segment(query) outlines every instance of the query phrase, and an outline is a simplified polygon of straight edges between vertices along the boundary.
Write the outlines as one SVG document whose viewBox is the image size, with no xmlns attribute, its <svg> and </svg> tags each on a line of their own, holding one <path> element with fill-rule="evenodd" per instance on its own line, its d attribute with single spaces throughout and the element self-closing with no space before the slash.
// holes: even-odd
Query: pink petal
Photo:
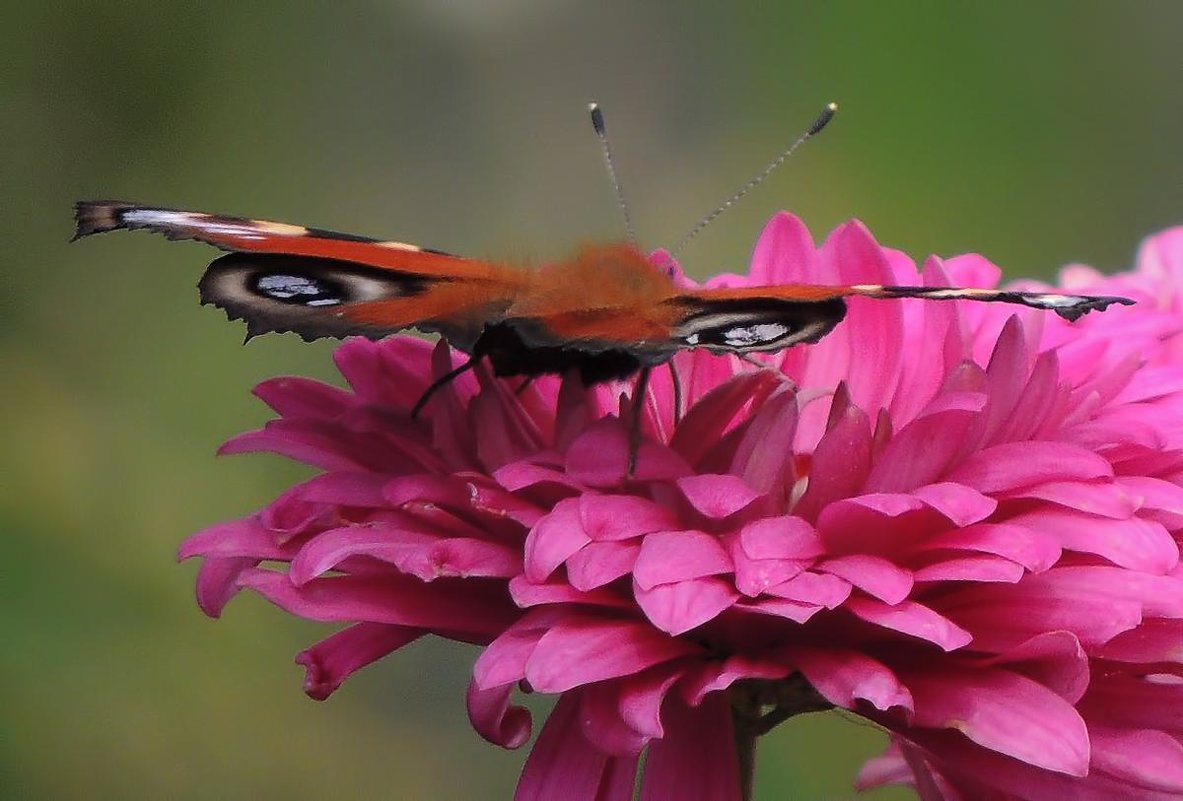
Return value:
<svg viewBox="0 0 1183 801">
<path fill-rule="evenodd" d="M 533 582 L 541 583 L 568 558 L 591 541 L 583 527 L 579 499 L 569 499 L 560 502 L 532 528 L 526 540 L 524 568 L 526 576 Z"/>
<path fill-rule="evenodd" d="M 849 555 L 824 561 L 817 565 L 817 570 L 840 577 L 864 592 L 890 605 L 897 604 L 907 598 L 913 586 L 912 574 L 898 567 L 888 560 L 869 555 Z"/>
<path fill-rule="evenodd" d="M 757 240 L 751 259 L 748 280 L 751 285 L 773 285 L 808 281 L 817 278 L 810 272 L 815 256 L 815 247 L 809 230 L 798 217 L 783 211 L 775 214 L 768 222 Z"/>
<path fill-rule="evenodd" d="M 1029 575 L 1017 585 L 1003 586 L 985 584 L 954 589 L 940 599 L 940 611 L 973 633 L 975 645 L 984 650 L 1004 651 L 1047 631 L 1064 630 L 1072 632 L 1088 647 L 1106 642 L 1121 632 L 1134 628 L 1143 618 L 1143 608 L 1161 600 L 1165 610 L 1179 610 L 1179 589 L 1167 578 L 1138 575 L 1121 568 L 1098 567 L 1058 567 L 1039 574 Z"/>
<path fill-rule="evenodd" d="M 1137 499 L 1115 482 L 1095 482 L 1065 481 L 1042 484 L 1005 494 L 1006 499 L 1030 499 L 1041 500 L 1069 508 L 1081 513 L 1123 520 L 1133 515 L 1138 509 Z"/>
<path fill-rule="evenodd" d="M 514 686 L 510 684 L 504 684 L 488 689 L 480 689 L 475 681 L 470 682 L 467 693 L 467 708 L 470 721 L 475 731 L 489 742 L 507 748 L 518 748 L 529 739 L 532 723 L 530 712 L 523 707 L 511 706 L 509 702 Z"/>
<path fill-rule="evenodd" d="M 239 578 L 240 585 L 254 590 L 276 605 L 297 616 L 325 622 L 372 622 L 476 634 L 501 631 L 520 614 L 502 592 L 454 580 L 443 580 L 427 584 L 395 574 L 378 579 L 358 576 L 338 576 L 314 579 L 298 587 L 292 584 L 286 575 L 263 569 L 245 571 Z"/>
<path fill-rule="evenodd" d="M 566 471 L 571 477 L 588 486 L 597 487 L 613 487 L 622 484 L 627 477 L 629 458 L 629 434 L 624 424 L 617 418 L 604 418 L 586 427 L 584 433 L 572 442 L 566 453 Z M 637 453 L 636 466 L 632 479 L 638 481 L 674 479 L 691 474 L 691 468 L 672 450 L 646 439 L 642 441 Z"/>
<path fill-rule="evenodd" d="M 1183 487 L 1157 478 L 1141 476 L 1130 476 L 1122 475 L 1115 478 L 1115 483 L 1124 488 L 1135 498 L 1140 508 L 1140 517 L 1157 522 L 1172 529 L 1183 528 Z"/>
<path fill-rule="evenodd" d="M 526 666 L 542 635 L 551 627 L 564 618 L 567 612 L 560 607 L 544 607 L 529 611 L 499 634 L 478 657 L 473 669 L 473 687 L 478 690 L 488 690 L 517 682 L 525 676 Z"/>
<path fill-rule="evenodd" d="M 628 598 L 614 589 L 600 587 L 586 590 L 579 589 L 568 582 L 553 579 L 545 583 L 539 584 L 531 582 L 523 575 L 512 577 L 509 583 L 510 596 L 514 603 L 523 609 L 535 606 L 555 604 L 578 604 L 584 606 L 599 606 L 607 609 L 634 610 L 634 606 Z"/>
<path fill-rule="evenodd" d="M 759 655 L 734 654 L 723 660 L 701 661 L 687 668 L 678 688 L 680 697 L 694 707 L 710 694 L 726 691 L 734 684 L 745 679 L 782 680 L 792 672 L 791 663 L 787 662 L 781 654 Z"/>
<path fill-rule="evenodd" d="M 571 556 L 566 563 L 567 580 L 577 589 L 587 591 L 606 585 L 631 573 L 637 562 L 638 555 L 641 551 L 641 545 L 630 542 L 610 542 L 592 542 Z"/>
<path fill-rule="evenodd" d="M 1036 528 L 1013 525 L 1009 523 L 981 523 L 963 528 L 950 530 L 937 535 L 918 545 L 917 549 L 946 549 L 954 551 L 971 551 L 998 555 L 1010 560 L 1033 572 L 1041 572 L 1049 568 L 1060 558 L 1062 551 L 1057 538 Z"/>
<path fill-rule="evenodd" d="M 628 539 L 658 531 L 674 529 L 678 524 L 677 516 L 667 507 L 648 499 L 629 495 L 606 495 L 589 493 L 581 496 L 579 500 L 580 521 L 587 536 L 594 541 L 612 541 Z"/>
<path fill-rule="evenodd" d="M 389 478 L 385 475 L 368 472 L 341 472 L 326 473 L 309 480 L 299 487 L 299 496 L 307 501 L 318 503 L 375 508 L 385 507 L 386 503 L 383 493 L 383 486 Z"/>
<path fill-rule="evenodd" d="M 557 489 L 567 489 L 579 491 L 583 489 L 579 481 L 567 475 L 563 470 L 546 465 L 523 461 L 504 465 L 491 472 L 492 477 L 507 491 L 515 492 L 542 485 L 552 485 Z"/>
<path fill-rule="evenodd" d="M 295 551 L 293 547 L 277 543 L 275 535 L 263 526 L 256 516 L 241 520 L 231 521 L 210 526 L 188 537 L 178 549 L 178 560 L 184 560 L 197 556 L 227 558 L 232 557 L 250 557 L 256 562 L 266 559 L 282 560 L 291 558 Z"/>
<path fill-rule="evenodd" d="M 913 570 L 913 580 L 918 583 L 949 581 L 964 582 L 991 582 L 1016 583 L 1026 574 L 1022 566 L 1005 558 L 981 555 L 975 555 L 942 560 Z"/>
<path fill-rule="evenodd" d="M 763 597 L 752 601 L 742 600 L 736 603 L 736 608 L 754 613 L 783 618 L 798 624 L 804 624 L 826 608 L 822 605 L 777 598 Z"/>
<path fill-rule="evenodd" d="M 1098 555 L 1122 567 L 1158 574 L 1167 573 L 1179 563 L 1179 546 L 1162 525 L 1134 518 L 1123 520 L 1100 518 L 1073 510 L 1045 509 L 1013 517 L 1009 522 L 1015 525 L 1024 526 L 1058 537 L 1065 549 Z"/>
<path fill-rule="evenodd" d="M 1178 736 L 1179 730 L 1179 710 L 1183 700 L 1183 684 L 1175 677 L 1133 675 L 1114 672 L 1106 675 L 1094 676 L 1087 693 L 1078 707 L 1091 720 L 1109 726 L 1133 729 L 1159 729 Z"/>
<path fill-rule="evenodd" d="M 535 690 L 543 692 L 563 692 L 579 685 L 633 674 L 657 664 L 698 651 L 698 647 L 688 642 L 669 637 L 639 622 L 607 620 L 570 615 L 557 623 L 542 636 L 527 663 L 525 676 Z"/>
<path fill-rule="evenodd" d="M 897 746 L 893 744 L 882 754 L 872 758 L 863 763 L 854 782 L 855 789 L 862 791 L 893 785 L 910 785 L 914 780 L 912 769 L 902 757 Z"/>
<path fill-rule="evenodd" d="M 650 737 L 663 737 L 665 732 L 660 713 L 668 692 L 675 682 L 682 677 L 681 671 L 677 669 L 676 662 L 668 665 L 649 670 L 620 682 L 619 711 L 621 718 L 635 731 Z"/>
<path fill-rule="evenodd" d="M 425 474 L 402 475 L 389 481 L 383 487 L 383 493 L 387 504 L 396 508 L 402 507 L 415 502 L 424 502 L 459 510 L 467 510 L 471 505 L 471 494 L 465 484 L 451 476 Z"/>
<path fill-rule="evenodd" d="M 962 527 L 984 520 L 996 511 L 998 503 L 995 499 L 985 495 L 973 488 L 951 482 L 944 482 L 919 487 L 911 493 L 931 508 L 940 513 L 956 526 Z"/>
<path fill-rule="evenodd" d="M 645 766 L 639 801 L 665 801 L 672 798 L 681 801 L 740 801 L 739 770 L 730 707 L 724 694 L 716 693 L 706 697 L 698 707 L 687 707 L 672 699 L 663 710 L 667 735 L 651 744 Z"/>
<path fill-rule="evenodd" d="M 1077 446 L 1062 443 L 1025 441 L 999 444 L 972 454 L 946 476 L 947 480 L 973 487 L 982 493 L 1003 492 L 1052 481 L 1072 479 L 1085 480 L 1113 477 L 1112 467 L 1107 461 L 1093 452 Z"/>
<path fill-rule="evenodd" d="M 1144 621 L 1136 628 L 1119 634 L 1107 642 L 1093 649 L 1091 653 L 1100 658 L 1123 662 L 1147 663 L 1164 662 L 1183 663 L 1183 620 L 1172 620 L 1150 619 Z"/>
<path fill-rule="evenodd" d="M 737 376 L 713 387 L 709 392 L 690 407 L 670 442 L 670 447 L 678 453 L 690 464 L 698 465 L 716 444 L 726 429 L 745 406 L 756 401 L 761 395 L 773 391 L 779 380 L 767 371 L 755 371 Z"/>
<path fill-rule="evenodd" d="M 406 527 L 377 523 L 368 525 L 356 525 L 324 532 L 304 547 L 292 562 L 288 577 L 296 584 L 302 584 L 338 567 L 349 558 L 360 556 L 378 560 L 391 565 L 401 572 L 429 581 L 446 576 L 495 576 L 507 578 L 521 571 L 521 563 L 517 551 L 500 544 L 469 538 L 442 538 Z"/>
<path fill-rule="evenodd" d="M 797 400 L 795 393 L 785 389 L 765 401 L 738 445 L 730 470 L 743 479 L 744 486 L 751 489 L 754 494 L 774 494 L 779 504 L 786 501 L 787 490 L 795 479 L 793 468 L 794 453 L 793 442 L 796 436 Z"/>
<path fill-rule="evenodd" d="M 810 572 L 806 571 L 790 579 L 770 587 L 766 590 L 767 594 L 804 604 L 822 606 L 834 609 L 848 601 L 851 591 L 850 583 L 832 574 Z"/>
<path fill-rule="evenodd" d="M 634 588 L 634 593 L 640 609 L 656 628 L 675 636 L 683 634 L 712 619 L 732 605 L 740 597 L 729 582 L 713 578 L 700 578 L 669 584 L 663 584 L 650 589 Z"/>
<path fill-rule="evenodd" d="M 1032 364 L 1032 356 L 1028 349 L 1023 325 L 1017 316 L 1009 316 L 998 337 L 986 369 L 986 377 L 990 392 L 990 400 L 979 423 L 978 441 L 984 445 L 994 444 L 1002 439 L 998 434 L 1007 428 L 1015 408 L 1021 399 L 1026 386 Z"/>
<path fill-rule="evenodd" d="M 583 687 L 579 693 L 581 700 L 580 719 L 586 738 L 600 750 L 614 756 L 638 756 L 651 738 L 633 729 L 619 714 L 618 697 L 622 682 L 601 682 Z"/>
<path fill-rule="evenodd" d="M 307 417 L 331 419 L 345 412 L 355 402 L 353 396 L 345 390 L 314 380 L 301 377 L 282 376 L 263 381 L 254 387 L 253 393 L 281 416 L 295 418 Z"/>
<path fill-rule="evenodd" d="M 829 702 L 846 709 L 856 709 L 858 701 L 866 701 L 876 708 L 885 711 L 897 706 L 909 712 L 913 709 L 912 695 L 887 666 L 859 652 L 835 648 L 793 647 L 785 651 L 785 656 L 806 678 L 812 687 Z"/>
<path fill-rule="evenodd" d="M 227 603 L 241 588 L 241 576 L 257 566 L 261 560 L 251 557 L 209 557 L 204 560 L 198 572 L 195 593 L 198 606 L 209 617 L 218 618 Z"/>
<path fill-rule="evenodd" d="M 586 799 L 590 801 L 632 801 L 638 757 L 609 757 L 586 739 L 579 721 L 580 699 L 578 694 L 567 694 L 562 697 L 551 712 L 525 764 L 513 801 L 553 801 L 557 799 Z"/>
<path fill-rule="evenodd" d="M 304 693 L 315 700 L 325 700 L 353 673 L 413 641 L 425 633 L 423 629 L 367 623 L 359 623 L 342 630 L 300 653 L 294 661 L 305 667 Z"/>
<path fill-rule="evenodd" d="M 731 559 L 717 538 L 701 531 L 672 531 L 654 533 L 646 536 L 643 540 L 633 573 L 634 584 L 642 590 L 650 590 L 659 585 L 731 572 L 733 568 Z"/>
<path fill-rule="evenodd" d="M 943 479 L 963 445 L 963 438 L 985 400 L 979 396 L 946 410 L 925 415 L 907 425 L 892 438 L 873 466 L 864 486 L 864 492 L 905 492 Z"/>
<path fill-rule="evenodd" d="M 755 597 L 770 587 L 792 579 L 812 565 L 814 560 L 825 549 L 810 525 L 796 516 L 768 517 L 745 525 L 738 535 L 728 538 L 728 544 L 735 567 L 735 587 L 749 597 Z"/>
<path fill-rule="evenodd" d="M 927 506 L 914 496 L 903 494 L 871 494 L 841 500 L 826 506 L 817 519 L 817 531 L 830 552 L 836 555 L 849 553 L 890 554 L 909 544 L 902 534 L 914 538 L 924 533 L 924 528 L 916 525 L 912 519 L 916 512 L 928 511 Z"/>
<path fill-rule="evenodd" d="M 679 479 L 677 484 L 683 495 L 696 511 L 708 518 L 721 519 L 741 510 L 759 498 L 760 494 L 753 490 L 739 476 L 700 474 Z"/>
<path fill-rule="evenodd" d="M 811 525 L 797 516 L 786 515 L 777 517 L 766 517 L 747 524 L 741 529 L 738 542 L 744 554 L 752 559 L 812 559 L 824 553 L 824 546 Z"/>
<path fill-rule="evenodd" d="M 308 418 L 303 418 L 294 425 L 283 425 L 289 421 L 281 420 L 271 421 L 264 429 L 235 436 L 222 445 L 218 451 L 219 455 L 265 452 L 273 453 L 329 471 L 355 471 L 370 468 L 374 463 L 365 458 L 365 448 L 358 448 L 338 431 L 316 426 L 308 422 Z"/>
<path fill-rule="evenodd" d="M 802 517 L 811 520 L 829 504 L 841 498 L 857 494 L 864 483 L 871 464 L 871 426 L 865 413 L 849 403 L 844 385 L 838 386 L 827 429 L 814 450 L 808 488 L 794 511 Z"/>
<path fill-rule="evenodd" d="M 341 510 L 334 502 L 318 503 L 307 498 L 304 493 L 305 485 L 297 485 L 282 494 L 262 510 L 258 515 L 259 522 L 273 535 L 278 542 L 284 543 L 305 534 L 316 534 L 326 529 L 337 526 L 341 521 Z"/>
<path fill-rule="evenodd" d="M 1093 725 L 1090 729 L 1093 742 L 1093 767 L 1134 786 L 1150 788 L 1163 792 L 1183 794 L 1183 746 L 1178 739 L 1162 731 L 1148 730 L 1122 730 Z"/>
<path fill-rule="evenodd" d="M 863 409 L 876 411 L 889 405 L 891 394 L 898 382 L 902 350 L 893 343 L 898 343 L 902 332 L 903 311 L 900 303 L 883 303 L 855 297 L 849 303 L 851 311 L 845 324 L 845 334 L 851 356 L 849 366 L 842 377 L 847 383 L 853 402 Z M 823 263 L 833 264 L 842 277 L 842 283 L 891 283 L 894 278 L 881 249 L 868 230 L 860 223 L 853 221 L 841 226 L 833 232 L 819 250 L 819 256 Z"/>
<path fill-rule="evenodd" d="M 1044 769 L 1084 777 L 1088 772 L 1090 749 L 1088 731 L 1083 720 L 1070 703 L 1029 679 L 1003 670 L 991 669 L 959 671 L 947 668 L 938 673 L 909 673 L 902 677 L 915 699 L 914 726 L 956 729 L 979 745 Z"/>
<path fill-rule="evenodd" d="M 1003 666 L 1011 671 L 1025 676 L 1056 693 L 1072 704 L 1076 704 L 1087 690 L 1090 680 L 1089 658 L 1077 638 L 1068 631 L 1057 631 L 1039 635 L 1001 654 L 980 661 L 982 665 Z"/>
<path fill-rule="evenodd" d="M 951 651 L 968 645 L 973 639 L 970 633 L 930 608 L 912 601 L 906 601 L 890 606 L 875 600 L 863 598 L 853 598 L 844 606 L 859 618 L 875 625 L 901 632 L 935 644 L 945 651 Z"/>
<path fill-rule="evenodd" d="M 527 527 L 533 526 L 546 513 L 545 509 L 527 499 L 505 491 L 499 487 L 487 485 L 482 480 L 468 483 L 471 505 L 475 511 L 493 517 L 506 518 Z"/>
<path fill-rule="evenodd" d="M 1064 773 L 1047 770 L 981 747 L 962 736 L 944 732 L 930 734 L 920 730 L 911 730 L 907 736 L 929 753 L 938 754 L 942 766 L 959 787 L 967 788 L 969 798 L 988 797 L 1034 799 L 1071 799 L 1075 801 L 1113 801 L 1117 799 L 1143 801 L 1177 801 L 1178 793 L 1161 793 L 1145 787 L 1133 787 L 1128 782 L 1117 781 L 1098 770 L 1091 772 L 1087 779 Z"/>
</svg>

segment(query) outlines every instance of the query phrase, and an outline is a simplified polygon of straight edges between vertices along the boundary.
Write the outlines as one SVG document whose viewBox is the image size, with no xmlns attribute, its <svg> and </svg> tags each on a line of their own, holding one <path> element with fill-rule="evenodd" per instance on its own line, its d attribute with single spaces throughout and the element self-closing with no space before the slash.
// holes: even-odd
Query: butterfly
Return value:
<svg viewBox="0 0 1183 801">
<path fill-rule="evenodd" d="M 1131 300 L 1120 297 L 953 287 L 865 285 L 838 286 L 794 285 L 730 288 L 684 288 L 631 243 L 585 246 L 570 259 L 530 271 L 408 244 L 282 223 L 102 200 L 76 204 L 76 238 L 122 229 L 145 229 L 175 240 L 194 239 L 230 252 L 210 263 L 199 283 L 201 300 L 246 323 L 248 338 L 267 332 L 294 332 L 306 339 L 358 335 L 376 339 L 410 328 L 441 335 L 470 357 L 465 369 L 486 358 L 497 375 L 531 377 L 575 371 L 587 385 L 628 377 L 669 361 L 679 351 L 695 348 L 744 356 L 818 341 L 845 318 L 847 298 L 962 300 L 1008 303 L 1049 310 L 1069 320 Z"/>
<path fill-rule="evenodd" d="M 209 264 L 199 284 L 201 300 L 246 323 L 248 338 L 267 332 L 294 332 L 307 340 L 356 335 L 377 339 L 408 328 L 439 334 L 470 359 L 431 383 L 410 412 L 417 416 L 434 392 L 484 359 L 501 377 L 577 373 L 586 386 L 636 375 L 629 474 L 634 466 L 639 435 L 639 406 L 651 370 L 687 348 L 743 357 L 819 341 L 845 318 L 847 298 L 961 300 L 1008 303 L 1049 310 L 1071 321 L 1090 311 L 1134 302 L 1121 297 L 973 288 L 871 285 L 827 286 L 801 284 L 734 288 L 685 288 L 638 249 L 616 176 L 599 109 L 593 102 L 589 108 L 629 233 L 629 241 L 583 247 L 568 260 L 525 271 L 499 262 L 471 259 L 415 245 L 283 223 L 105 200 L 77 202 L 75 239 L 121 229 L 143 229 L 177 240 L 199 240 L 229 252 Z M 807 131 L 762 172 L 685 236 L 683 244 L 780 165 L 794 149 L 825 126 L 837 108 L 831 103 Z"/>
<path fill-rule="evenodd" d="M 589 245 L 568 260 L 530 271 L 495 262 L 470 259 L 401 242 L 381 240 L 288 224 L 108 201 L 82 201 L 76 205 L 77 238 L 120 229 L 145 229 L 175 240 L 194 239 L 230 252 L 210 263 L 199 283 L 201 299 L 246 322 L 248 338 L 267 332 L 295 332 L 305 339 L 358 335 L 377 339 L 408 328 L 439 334 L 474 359 L 487 358 L 497 376 L 530 376 L 577 371 L 586 385 L 618 379 L 669 361 L 678 351 L 695 348 L 740 355 L 772 351 L 819 340 L 845 318 L 847 297 L 953 299 L 1009 303 L 1050 310 L 1069 320 L 1131 300 L 1120 297 L 953 287 L 865 285 L 839 286 L 793 285 L 684 289 L 632 244 Z"/>
</svg>

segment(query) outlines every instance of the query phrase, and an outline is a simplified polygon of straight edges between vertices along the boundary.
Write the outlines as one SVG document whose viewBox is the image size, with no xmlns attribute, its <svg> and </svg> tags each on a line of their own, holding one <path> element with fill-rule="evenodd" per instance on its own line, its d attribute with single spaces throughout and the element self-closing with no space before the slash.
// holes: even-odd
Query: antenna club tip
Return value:
<svg viewBox="0 0 1183 801">
<path fill-rule="evenodd" d="M 593 128 L 597 135 L 603 137 L 605 130 L 605 126 L 603 114 L 597 102 L 593 101 L 588 103 L 588 108 L 593 126 Z"/>
<path fill-rule="evenodd" d="M 805 134 L 806 138 L 812 137 L 820 132 L 831 120 L 834 116 L 837 110 L 837 104 L 833 102 L 827 104 L 821 113 L 808 129 Z"/>
</svg>

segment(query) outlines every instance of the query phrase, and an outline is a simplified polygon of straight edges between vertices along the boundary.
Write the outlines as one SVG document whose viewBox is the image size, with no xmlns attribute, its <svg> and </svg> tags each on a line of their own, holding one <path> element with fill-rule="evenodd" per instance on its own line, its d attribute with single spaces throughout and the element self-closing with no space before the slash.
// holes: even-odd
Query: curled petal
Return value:
<svg viewBox="0 0 1183 801">
<path fill-rule="evenodd" d="M 300 653 L 294 661 L 305 667 L 304 693 L 316 700 L 325 700 L 353 673 L 422 636 L 426 631 L 416 628 L 366 623 L 358 623 L 339 632 Z"/>
</svg>

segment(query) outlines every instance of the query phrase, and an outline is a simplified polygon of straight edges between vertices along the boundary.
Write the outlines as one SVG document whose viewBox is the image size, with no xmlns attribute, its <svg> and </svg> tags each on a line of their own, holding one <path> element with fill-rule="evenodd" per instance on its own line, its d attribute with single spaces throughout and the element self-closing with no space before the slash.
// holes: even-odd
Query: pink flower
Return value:
<svg viewBox="0 0 1183 801">
<path fill-rule="evenodd" d="M 471 723 L 489 741 L 515 748 L 530 738 L 531 716 L 511 701 L 515 688 L 560 695 L 527 760 L 518 799 L 631 799 L 645 748 L 640 798 L 739 799 L 747 774 L 736 749 L 793 713 L 836 706 L 854 711 L 893 732 L 892 750 L 864 767 L 859 784 L 912 783 L 924 799 L 1179 798 L 1183 792 L 1183 570 L 1178 566 L 1183 500 L 1183 228 L 1149 240 L 1135 272 L 1110 279 L 1076 267 L 1064 274 L 1073 289 L 1131 295 L 1145 303 L 1068 323 L 1041 312 L 967 302 L 851 300 L 847 320 L 821 343 L 776 354 L 765 369 L 693 351 L 675 359 L 688 406 L 677 421 L 669 373 L 659 369 L 649 389 L 636 475 L 625 477 L 629 434 L 621 385 L 585 389 L 574 380 L 539 379 L 522 392 L 480 369 L 448 385 L 415 421 L 407 413 L 431 380 L 458 363 L 449 351 L 408 337 L 346 342 L 336 354 L 349 391 L 294 377 L 265 382 L 255 390 L 280 418 L 228 442 L 221 452 L 273 451 L 321 468 L 323 474 L 291 489 L 256 516 L 206 529 L 183 544 L 180 555 L 205 557 L 197 585 L 200 606 L 213 616 L 244 586 L 299 616 L 349 625 L 302 654 L 308 694 L 324 699 L 353 672 L 426 633 L 483 645 L 467 695 Z M 1000 271 L 978 255 L 927 261 L 920 273 L 905 255 L 879 246 L 859 223 L 846 224 L 817 249 L 801 222 L 785 213 L 772 221 L 757 244 L 750 275 L 721 277 L 715 283 L 995 284 Z"/>
</svg>

